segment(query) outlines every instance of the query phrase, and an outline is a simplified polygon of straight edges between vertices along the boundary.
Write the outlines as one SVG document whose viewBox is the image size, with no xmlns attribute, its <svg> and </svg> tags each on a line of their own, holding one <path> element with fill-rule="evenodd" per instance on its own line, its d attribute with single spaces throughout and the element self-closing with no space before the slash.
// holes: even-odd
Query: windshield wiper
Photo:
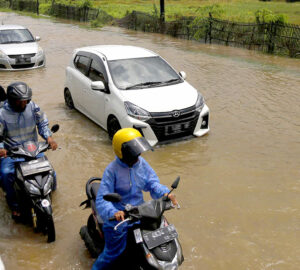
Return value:
<svg viewBox="0 0 300 270">
<path fill-rule="evenodd" d="M 7 41 L 9 42 L 0 43 L 3 44 L 7 44 L 18 43 L 22 43 L 19 41 Z"/>
<path fill-rule="evenodd" d="M 144 86 L 157 85 L 161 84 L 163 82 L 143 82 L 145 83 L 141 83 L 130 86 L 125 88 L 125 90 L 137 88 L 141 86 Z"/>
<path fill-rule="evenodd" d="M 181 81 L 181 79 L 179 78 L 175 78 L 177 79 L 171 79 L 167 81 L 162 82 L 160 83 L 166 84 L 174 82 Z"/>
</svg>

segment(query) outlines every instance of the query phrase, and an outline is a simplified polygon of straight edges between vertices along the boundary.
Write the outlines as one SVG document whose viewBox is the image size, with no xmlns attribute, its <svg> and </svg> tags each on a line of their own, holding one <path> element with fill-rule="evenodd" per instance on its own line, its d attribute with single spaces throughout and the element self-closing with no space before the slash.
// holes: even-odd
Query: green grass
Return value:
<svg viewBox="0 0 300 270">
<path fill-rule="evenodd" d="M 213 16 L 222 19 L 239 22 L 255 22 L 255 12 L 263 9 L 271 11 L 275 15 L 285 14 L 287 24 L 288 23 L 300 25 L 300 2 L 288 3 L 283 0 L 272 0 L 269 2 L 265 2 L 257 0 L 165 0 L 165 12 L 166 20 L 170 21 L 183 16 L 188 16 L 207 17 L 209 12 L 212 12 Z M 151 14 L 155 14 L 155 8 L 159 16 L 160 10 L 160 0 L 53 0 L 57 3 L 60 3 L 68 5 L 77 6 L 88 5 L 95 8 L 100 8 L 115 18 L 123 18 L 126 14 L 135 10 Z M 50 8 L 52 0 L 40 0 L 40 13 L 47 13 L 47 10 Z"/>
<path fill-rule="evenodd" d="M 165 12 L 167 21 L 183 16 L 208 16 L 208 12 L 211 11 L 219 18 L 229 20 L 241 22 L 255 22 L 255 13 L 257 10 L 266 9 L 271 11 L 275 14 L 282 14 L 286 15 L 288 23 L 296 24 L 300 24 L 300 2 L 290 3 L 283 1 L 278 1 L 264 2 L 257 0 L 226 0 L 228 1 L 220 0 L 215 0 L 211 1 L 207 0 L 165 0 Z M 101 0 L 95 1 L 89 0 L 93 7 L 100 8 L 107 12 L 110 15 L 116 18 L 122 18 L 129 12 L 135 10 L 153 14 L 155 6 L 159 14 L 160 10 L 160 0 Z M 79 0 L 75 1 L 67 0 L 68 2 L 75 3 L 79 3 Z M 62 2 L 66 0 L 57 0 Z"/>
</svg>

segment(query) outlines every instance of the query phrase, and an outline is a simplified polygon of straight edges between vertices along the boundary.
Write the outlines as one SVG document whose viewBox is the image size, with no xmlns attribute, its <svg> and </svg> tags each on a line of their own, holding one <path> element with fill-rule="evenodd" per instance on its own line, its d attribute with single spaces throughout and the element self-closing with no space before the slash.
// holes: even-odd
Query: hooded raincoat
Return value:
<svg viewBox="0 0 300 270">
<path fill-rule="evenodd" d="M 110 269 L 111 263 L 126 249 L 127 231 L 130 225 L 126 223 L 119 227 L 117 231 L 114 231 L 114 226 L 119 222 L 115 221 L 109 221 L 109 218 L 113 217 L 116 212 L 124 210 L 124 205 L 129 204 L 136 206 L 142 204 L 144 201 L 142 191 L 149 191 L 152 198 L 155 199 L 161 198 L 164 194 L 169 192 L 168 188 L 160 183 L 157 175 L 147 162 L 142 157 L 131 167 L 124 163 L 117 157 L 114 161 L 108 165 L 104 172 L 103 176 L 96 200 L 96 206 L 97 210 L 104 222 L 103 229 L 105 240 L 105 246 L 103 251 L 94 264 L 92 270 L 102 270 Z M 114 203 L 105 201 L 102 196 L 109 193 L 119 193 L 122 197 L 122 202 L 118 203 Z"/>
</svg>

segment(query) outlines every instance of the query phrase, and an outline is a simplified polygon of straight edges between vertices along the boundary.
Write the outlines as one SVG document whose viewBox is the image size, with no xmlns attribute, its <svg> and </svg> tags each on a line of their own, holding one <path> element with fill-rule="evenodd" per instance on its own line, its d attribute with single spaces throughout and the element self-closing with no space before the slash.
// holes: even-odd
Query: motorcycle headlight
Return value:
<svg viewBox="0 0 300 270">
<path fill-rule="evenodd" d="M 47 180 L 44 186 L 43 190 L 44 196 L 48 195 L 51 191 L 51 190 L 53 183 L 53 177 L 50 175 L 49 175 Z"/>
<path fill-rule="evenodd" d="M 39 56 L 43 55 L 43 50 L 39 45 L 38 48 L 37 56 Z"/>
<path fill-rule="evenodd" d="M 29 181 L 25 181 L 25 186 L 29 192 L 30 193 L 34 195 L 41 195 L 41 194 L 40 190 L 31 183 Z"/>
<path fill-rule="evenodd" d="M 203 96 L 198 93 L 197 101 L 196 102 L 195 106 L 197 111 L 201 112 L 204 106 L 205 102 Z"/>
<path fill-rule="evenodd" d="M 7 56 L 4 52 L 0 50 L 0 58 L 6 58 Z"/>
<path fill-rule="evenodd" d="M 124 101 L 125 108 L 127 112 L 128 115 L 132 117 L 142 121 L 146 121 L 151 118 L 151 116 L 149 112 L 127 101 L 125 103 Z"/>
</svg>

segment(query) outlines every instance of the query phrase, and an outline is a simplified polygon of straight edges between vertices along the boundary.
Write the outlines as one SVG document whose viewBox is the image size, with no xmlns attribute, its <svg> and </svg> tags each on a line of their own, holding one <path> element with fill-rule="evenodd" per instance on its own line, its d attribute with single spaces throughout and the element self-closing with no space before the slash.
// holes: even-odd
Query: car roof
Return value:
<svg viewBox="0 0 300 270">
<path fill-rule="evenodd" d="M 147 49 L 135 46 L 119 45 L 99 45 L 95 46 L 91 46 L 80 48 L 79 48 L 75 51 L 84 51 L 96 53 L 99 53 L 105 56 L 108 61 L 113 60 L 127 59 L 136 58 L 140 58 L 158 56 L 158 55 L 151 51 Z"/>
<path fill-rule="evenodd" d="M 4 30 L 17 29 L 26 29 L 28 28 L 18 25 L 0 25 L 0 30 Z"/>
</svg>

